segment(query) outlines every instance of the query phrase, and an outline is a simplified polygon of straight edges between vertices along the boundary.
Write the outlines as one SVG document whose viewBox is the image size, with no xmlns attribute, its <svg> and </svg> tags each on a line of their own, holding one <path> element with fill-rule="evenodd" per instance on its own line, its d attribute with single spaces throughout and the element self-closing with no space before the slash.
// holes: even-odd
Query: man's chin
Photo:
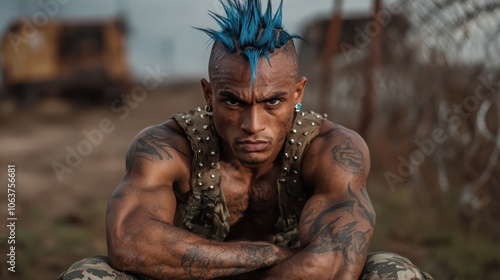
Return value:
<svg viewBox="0 0 500 280">
<path fill-rule="evenodd" d="M 245 161 L 241 160 L 239 161 L 243 164 L 242 165 L 250 167 L 256 167 L 261 165 L 266 161 L 259 161 L 249 160 Z"/>
<path fill-rule="evenodd" d="M 268 157 L 258 157 L 246 156 L 242 156 L 238 158 L 240 162 L 244 165 L 249 166 L 258 166 L 264 163 L 268 160 Z"/>
</svg>

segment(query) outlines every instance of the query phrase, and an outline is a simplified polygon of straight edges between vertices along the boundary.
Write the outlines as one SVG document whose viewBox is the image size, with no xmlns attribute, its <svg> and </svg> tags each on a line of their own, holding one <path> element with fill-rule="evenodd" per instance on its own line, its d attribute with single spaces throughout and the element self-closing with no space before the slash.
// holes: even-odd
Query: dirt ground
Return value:
<svg viewBox="0 0 500 280">
<path fill-rule="evenodd" d="M 7 224 L 6 175 L 7 164 L 16 164 L 16 192 L 16 273 L 8 272 L 6 260 L 8 229 L 0 225 L 0 279 L 54 279 L 74 262 L 86 256 L 106 255 L 105 224 L 105 211 L 107 200 L 124 174 L 124 158 L 129 145 L 136 134 L 142 129 L 150 125 L 162 122 L 175 112 L 182 112 L 204 104 L 198 82 L 191 82 L 168 87 L 148 93 L 144 100 L 116 110 L 109 107 L 76 108 L 58 100 L 47 100 L 29 109 L 18 111 L 6 102 L 0 109 L 0 159 L 2 186 L 0 190 L 0 221 Z M 478 242 L 476 237 L 457 235 L 456 225 L 435 226 L 432 217 L 415 199 L 413 190 L 408 188 L 391 191 L 385 186 L 379 186 L 374 178 L 370 191 L 378 216 L 378 225 L 371 249 L 392 251 L 406 255 L 427 271 L 437 273 L 436 279 L 458 279 L 456 269 L 462 265 L 459 260 L 452 262 L 448 256 L 454 254 L 465 259 L 487 258 L 483 262 L 476 261 L 469 275 L 484 275 L 465 279 L 485 279 L 485 274 L 473 274 L 485 269 L 481 263 L 497 266 L 495 257 L 498 247 Z M 82 130 L 95 132 L 104 121 L 106 130 L 90 144 Z M 471 250 L 460 251 L 456 247 L 468 241 L 473 246 L 484 245 L 485 251 L 478 253 Z M 58 168 L 59 178 L 53 166 Z M 75 152 L 82 152 L 76 157 Z M 493 255 L 489 260 L 487 254 Z"/>
<path fill-rule="evenodd" d="M 0 279 L 53 279 L 73 262 L 83 257 L 106 253 L 105 234 L 105 209 L 108 198 L 124 174 L 124 158 L 129 145 L 136 134 L 145 127 L 162 122 L 175 112 L 188 110 L 199 104 L 204 105 L 201 93 L 197 89 L 199 83 L 194 83 L 150 92 L 144 100 L 118 106 L 114 113 L 110 107 L 76 108 L 59 100 L 47 100 L 27 110 L 15 111 L 11 105 L 3 104 L 0 120 L 0 164 L 5 168 L 0 177 L 6 183 L 7 165 L 15 163 L 17 180 L 16 191 L 16 273 L 7 273 L 5 260 L 7 248 L 6 239 L 9 233 L 3 225 L 0 230 L 1 242 L 0 271 Z M 104 119 L 108 119 L 107 133 L 102 131 L 102 140 L 96 135 L 90 150 L 83 142 L 90 143 L 82 131 L 94 131 L 100 128 L 100 122 Z M 6 223 L 7 207 L 6 184 L 0 191 L 0 220 Z M 54 170 L 54 166 L 61 166 L 61 182 Z M 71 151 L 82 151 L 80 161 Z M 129 111 L 128 115 L 125 106 Z"/>
</svg>

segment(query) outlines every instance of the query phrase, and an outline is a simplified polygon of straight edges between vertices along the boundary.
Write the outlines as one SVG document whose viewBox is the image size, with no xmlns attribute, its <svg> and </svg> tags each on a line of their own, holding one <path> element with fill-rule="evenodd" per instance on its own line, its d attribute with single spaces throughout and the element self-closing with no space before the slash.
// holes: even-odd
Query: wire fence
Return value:
<svg viewBox="0 0 500 280">
<path fill-rule="evenodd" d="M 464 219 L 476 230 L 487 228 L 493 234 L 500 233 L 500 102 L 500 2 L 493 0 L 437 0 L 415 1 L 401 0 L 390 6 L 384 6 L 378 18 L 371 15 L 355 18 L 344 18 L 344 27 L 340 36 L 338 54 L 328 61 L 335 69 L 330 79 L 329 101 L 325 108 L 331 119 L 356 130 L 360 130 L 363 111 L 363 100 L 367 95 L 367 80 L 369 75 L 374 84 L 373 113 L 368 132 L 365 136 L 371 147 L 374 160 L 381 169 L 387 184 L 391 190 L 410 184 L 416 185 L 423 189 L 433 203 L 439 205 L 442 197 L 456 194 L 456 202 Z M 310 24 L 304 32 L 306 44 L 301 45 L 299 55 L 304 74 L 309 77 L 308 92 L 303 103 L 316 110 L 325 107 L 321 83 L 322 57 L 313 55 L 321 51 L 325 40 L 319 34 L 327 35 L 328 20 Z M 379 64 L 374 71 L 369 71 L 371 58 L 370 44 L 376 36 L 380 41 Z"/>
</svg>

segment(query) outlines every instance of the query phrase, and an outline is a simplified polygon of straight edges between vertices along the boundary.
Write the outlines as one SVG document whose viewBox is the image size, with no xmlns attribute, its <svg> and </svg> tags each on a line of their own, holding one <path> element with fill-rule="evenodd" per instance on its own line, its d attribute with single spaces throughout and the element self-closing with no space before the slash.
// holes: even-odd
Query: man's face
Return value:
<svg viewBox="0 0 500 280">
<path fill-rule="evenodd" d="M 280 151 L 284 141 L 292 125 L 294 105 L 301 101 L 303 91 L 307 80 L 303 78 L 297 81 L 297 68 L 287 57 L 285 52 L 276 52 L 270 56 L 271 66 L 264 57 L 260 59 L 252 86 L 250 86 L 250 78 L 251 72 L 248 60 L 242 54 L 227 54 L 219 55 L 211 68 L 211 84 L 202 79 L 202 85 L 204 90 L 207 103 L 213 107 L 214 122 L 218 134 L 222 141 L 222 157 L 235 158 L 245 165 L 258 165 L 274 159 Z"/>
</svg>

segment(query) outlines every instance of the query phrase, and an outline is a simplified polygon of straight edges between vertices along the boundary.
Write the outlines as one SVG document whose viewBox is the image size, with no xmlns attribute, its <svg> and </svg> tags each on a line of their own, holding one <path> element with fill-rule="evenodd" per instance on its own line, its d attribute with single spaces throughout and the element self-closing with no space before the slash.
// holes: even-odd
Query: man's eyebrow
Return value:
<svg viewBox="0 0 500 280">
<path fill-rule="evenodd" d="M 277 92 L 273 94 L 269 97 L 266 98 L 259 102 L 266 102 L 272 100 L 281 98 L 283 96 L 288 94 L 287 92 L 279 91 L 281 92 Z"/>
<path fill-rule="evenodd" d="M 223 91 L 219 93 L 219 95 L 229 98 L 240 100 L 242 99 L 240 98 L 233 93 L 228 91 Z"/>
<path fill-rule="evenodd" d="M 235 100 L 241 103 L 245 103 L 245 101 L 233 93 L 228 91 L 223 91 L 219 93 L 220 96 L 234 100 Z"/>
<path fill-rule="evenodd" d="M 266 97 L 259 101 L 256 102 L 261 103 L 267 102 L 272 100 L 281 98 L 281 97 L 286 95 L 289 93 L 282 91 L 278 91 L 280 92 L 277 92 L 268 97 Z M 228 98 L 233 99 L 241 103 L 245 103 L 245 101 L 233 93 L 228 91 L 223 91 L 219 93 L 219 95 Z"/>
</svg>

